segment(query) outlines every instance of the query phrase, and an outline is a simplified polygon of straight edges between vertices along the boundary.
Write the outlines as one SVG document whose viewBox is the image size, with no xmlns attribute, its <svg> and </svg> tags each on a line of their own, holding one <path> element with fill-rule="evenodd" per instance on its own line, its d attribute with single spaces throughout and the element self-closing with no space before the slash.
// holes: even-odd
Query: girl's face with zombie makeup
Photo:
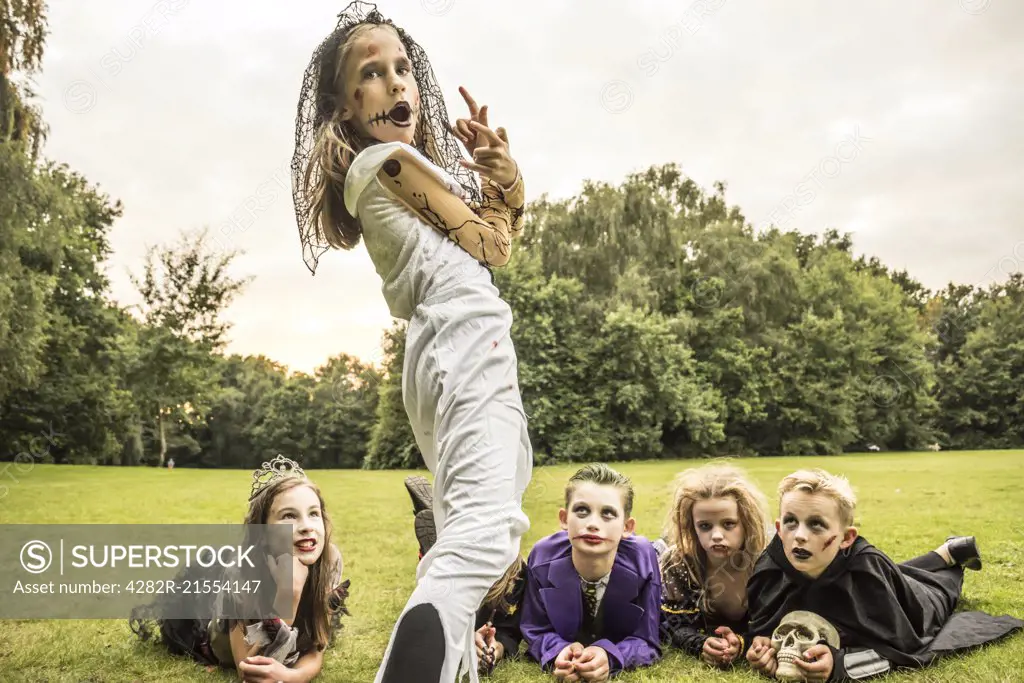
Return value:
<svg viewBox="0 0 1024 683">
<path fill-rule="evenodd" d="M 293 540 L 292 554 L 303 564 L 307 566 L 313 565 L 322 554 L 325 540 L 325 527 L 320 500 L 316 492 L 308 486 L 295 486 L 279 494 L 272 502 L 266 524 L 293 524 L 292 536 Z"/>
<path fill-rule="evenodd" d="M 732 495 L 696 501 L 692 510 L 694 529 L 701 546 L 706 553 L 710 565 L 719 565 L 736 553 L 743 550 L 745 535 L 740 519 L 737 501 Z"/>
<path fill-rule="evenodd" d="M 776 528 L 784 547 L 787 558 L 796 569 L 811 578 L 817 578 L 823 574 L 841 550 L 852 545 L 857 535 L 856 528 L 843 525 L 840 515 L 838 503 L 826 494 L 820 493 L 811 494 L 804 491 L 796 490 L 785 493 L 780 503 L 781 520 L 776 520 Z"/>
<path fill-rule="evenodd" d="M 356 36 L 343 66 L 343 74 L 345 105 L 342 112 L 342 119 L 348 121 L 363 135 L 385 142 L 413 143 L 420 107 L 418 87 L 412 71 L 412 64 L 397 33 L 389 27 L 374 27 Z"/>
</svg>

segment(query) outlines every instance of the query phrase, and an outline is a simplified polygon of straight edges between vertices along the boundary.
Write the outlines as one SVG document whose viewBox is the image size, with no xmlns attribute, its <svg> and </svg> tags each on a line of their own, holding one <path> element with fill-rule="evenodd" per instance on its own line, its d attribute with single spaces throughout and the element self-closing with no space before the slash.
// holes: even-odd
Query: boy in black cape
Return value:
<svg viewBox="0 0 1024 683">
<path fill-rule="evenodd" d="M 833 624 L 840 634 L 839 650 L 821 642 L 810 647 L 795 663 L 808 681 L 850 681 L 883 674 L 898 667 L 916 668 L 929 665 L 940 656 L 990 643 L 1024 627 L 1024 621 L 1008 616 L 995 617 L 981 612 L 954 612 L 962 588 L 964 567 L 980 571 L 982 562 L 973 537 L 951 537 L 935 551 L 898 565 L 859 535 L 853 524 L 855 497 L 847 479 L 819 470 L 799 471 L 785 478 L 779 486 L 780 519 L 776 521 L 777 534 L 759 560 L 748 583 L 749 631 L 754 638 L 747 655 L 752 668 L 773 677 L 778 663 L 769 637 L 788 613 L 799 610 L 814 612 Z"/>
</svg>

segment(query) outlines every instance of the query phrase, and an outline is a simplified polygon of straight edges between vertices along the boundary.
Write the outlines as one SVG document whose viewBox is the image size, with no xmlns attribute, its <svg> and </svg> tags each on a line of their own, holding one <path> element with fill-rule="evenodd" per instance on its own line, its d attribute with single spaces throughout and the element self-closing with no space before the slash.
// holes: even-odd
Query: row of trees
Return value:
<svg viewBox="0 0 1024 683">
<path fill-rule="evenodd" d="M 755 234 L 736 207 L 729 207 L 721 183 L 709 194 L 684 177 L 674 164 L 633 175 L 617 186 L 589 182 L 573 200 L 535 202 L 512 266 L 497 273 L 496 281 L 515 312 L 513 335 L 520 357 L 521 384 L 538 462 L 678 457 L 718 454 L 778 455 L 833 454 L 870 448 L 919 449 L 937 443 L 948 449 L 1024 447 L 1024 276 L 1015 271 L 1002 283 L 983 288 L 953 284 L 932 293 L 905 272 L 893 272 L 876 260 L 853 256 L 851 238 L 829 229 L 821 237 L 771 229 Z M 388 361 L 378 407 L 378 421 L 395 426 L 401 422 L 399 353 Z M 367 467 L 414 466 L 410 435 L 372 442 Z"/>
<path fill-rule="evenodd" d="M 513 308 L 521 387 L 538 463 L 734 454 L 830 454 L 878 447 L 914 450 L 937 441 L 948 449 L 1024 447 L 1024 280 L 1019 272 L 986 289 L 956 284 L 932 293 L 904 272 L 892 272 L 876 260 L 854 257 L 850 237 L 831 230 L 819 236 L 772 230 L 757 233 L 726 200 L 724 184 L 707 193 L 670 164 L 632 175 L 619 185 L 589 183 L 571 200 L 533 202 L 511 265 L 496 272 L 496 283 Z M 248 468 L 281 452 L 311 467 L 417 467 L 421 463 L 400 398 L 405 327 L 398 323 L 384 334 L 385 361 L 379 368 L 341 353 L 310 374 L 294 373 L 267 358 L 225 356 L 223 310 L 248 282 L 228 274 L 236 254 L 214 255 L 200 234 L 154 249 L 133 279 L 144 305 L 130 310 L 113 301 L 101 266 L 111 252 L 107 235 L 122 209 L 76 173 L 38 157 L 45 129 L 27 86 L 11 77 L 37 70 L 45 34 L 45 7 L 36 0 L 0 1 L 0 180 L 0 459 L 116 465 L 162 464 L 171 456 L 181 465 Z"/>
</svg>

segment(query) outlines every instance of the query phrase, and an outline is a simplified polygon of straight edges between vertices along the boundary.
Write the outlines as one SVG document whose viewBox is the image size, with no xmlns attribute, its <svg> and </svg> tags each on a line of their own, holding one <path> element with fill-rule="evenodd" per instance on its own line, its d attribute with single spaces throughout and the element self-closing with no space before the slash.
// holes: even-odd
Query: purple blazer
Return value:
<svg viewBox="0 0 1024 683">
<path fill-rule="evenodd" d="M 656 663 L 661 657 L 659 629 L 661 581 L 656 552 L 651 542 L 642 536 L 632 536 L 621 541 L 602 601 L 602 639 L 590 643 L 607 651 L 611 672 Z M 580 578 L 572 562 L 570 542 L 566 531 L 561 531 L 539 541 L 532 549 L 527 562 L 527 588 L 521 615 L 521 632 L 527 644 L 529 656 L 540 663 L 544 670 L 549 670 L 558 654 L 574 640 L 582 625 L 583 614 Z"/>
</svg>

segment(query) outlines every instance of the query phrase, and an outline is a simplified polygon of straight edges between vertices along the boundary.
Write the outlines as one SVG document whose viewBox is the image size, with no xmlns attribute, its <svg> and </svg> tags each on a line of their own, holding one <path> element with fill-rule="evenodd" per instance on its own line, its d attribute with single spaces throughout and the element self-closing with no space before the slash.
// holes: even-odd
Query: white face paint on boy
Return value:
<svg viewBox="0 0 1024 683">
<path fill-rule="evenodd" d="M 293 524 L 293 556 L 304 565 L 309 566 L 314 564 L 323 553 L 325 527 L 319 498 L 313 489 L 304 485 L 294 487 L 278 495 L 272 503 L 267 522 L 269 524 Z"/>
<path fill-rule="evenodd" d="M 617 487 L 610 485 L 599 485 L 592 482 L 583 482 L 577 485 L 572 495 L 568 509 L 562 508 L 559 513 L 561 528 L 567 532 L 574 551 L 589 557 L 601 556 L 617 550 L 619 541 L 631 535 L 635 527 L 635 518 L 625 518 L 623 492 Z"/>
<path fill-rule="evenodd" d="M 837 501 L 822 493 L 811 494 L 804 491 L 794 490 L 783 495 L 780 505 L 781 520 L 776 520 L 776 529 L 784 547 L 787 558 L 796 569 L 810 578 L 817 578 L 825 572 L 840 551 L 851 546 L 857 538 L 857 529 L 842 524 Z"/>
<path fill-rule="evenodd" d="M 348 121 L 365 136 L 384 142 L 413 143 L 420 110 L 420 97 L 411 62 L 401 41 L 395 31 L 389 27 L 372 28 L 355 39 L 346 60 L 344 75 L 346 105 L 342 112 L 342 119 Z"/>
</svg>

